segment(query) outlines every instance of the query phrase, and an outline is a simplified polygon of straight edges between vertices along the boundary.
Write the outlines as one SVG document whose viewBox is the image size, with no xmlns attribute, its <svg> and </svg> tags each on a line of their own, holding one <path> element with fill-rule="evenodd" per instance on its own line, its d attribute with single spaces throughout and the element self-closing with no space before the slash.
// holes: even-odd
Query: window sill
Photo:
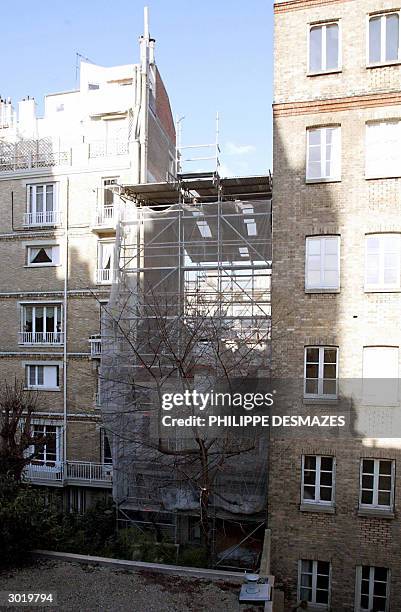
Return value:
<svg viewBox="0 0 401 612">
<path fill-rule="evenodd" d="M 323 513 L 328 514 L 335 514 L 335 507 L 331 505 L 317 504 L 318 503 L 313 504 L 311 503 L 312 504 L 301 503 L 299 508 L 301 512 Z"/>
<path fill-rule="evenodd" d="M 388 519 L 394 519 L 396 514 L 391 510 L 381 510 L 377 508 L 364 508 L 358 507 L 358 516 L 364 517 L 368 517 Z"/>
<path fill-rule="evenodd" d="M 49 263 L 48 264 L 44 263 L 45 264 L 33 264 L 35 265 L 30 264 L 26 264 L 22 267 L 31 269 L 34 268 L 42 268 L 57 267 L 61 267 L 61 264 Z"/>
<path fill-rule="evenodd" d="M 374 63 L 370 64 L 367 64 L 366 67 L 367 69 L 371 69 L 387 67 L 401 65 L 401 60 L 393 60 L 391 61 Z"/>
<path fill-rule="evenodd" d="M 333 69 L 313 72 L 307 72 L 307 77 L 315 77 L 328 75 L 341 73 L 342 71 L 342 67 L 341 67 Z"/>
<path fill-rule="evenodd" d="M 29 391 L 37 391 L 56 392 L 60 392 L 61 389 L 59 388 L 55 388 L 37 387 L 24 387 L 24 390 Z"/>
<path fill-rule="evenodd" d="M 391 174 L 384 176 L 366 176 L 365 174 L 365 180 L 369 181 L 378 180 L 384 180 L 397 179 L 401 178 L 401 173 L 398 174 L 394 173 L 395 174 Z"/>
<path fill-rule="evenodd" d="M 333 288 L 305 288 L 305 294 L 338 294 L 341 292 L 340 288 L 335 289 Z"/>
<path fill-rule="evenodd" d="M 306 405 L 336 405 L 340 402 L 338 398 L 305 398 L 304 396 L 303 400 L 303 404 Z"/>
<path fill-rule="evenodd" d="M 316 178 L 312 179 L 305 179 L 305 184 L 312 184 L 331 183 L 337 183 L 341 182 L 341 178 Z"/>
<path fill-rule="evenodd" d="M 364 291 L 366 293 L 401 293 L 401 287 L 399 288 L 365 288 Z"/>
</svg>

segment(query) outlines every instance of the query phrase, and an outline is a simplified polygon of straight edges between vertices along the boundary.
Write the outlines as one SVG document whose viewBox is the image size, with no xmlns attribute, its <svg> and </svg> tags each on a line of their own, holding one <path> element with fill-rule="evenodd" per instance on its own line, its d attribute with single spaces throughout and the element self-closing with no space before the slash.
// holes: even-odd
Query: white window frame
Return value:
<svg viewBox="0 0 401 612">
<path fill-rule="evenodd" d="M 55 345 L 62 345 L 64 341 L 63 335 L 64 323 L 63 318 L 64 314 L 63 309 L 63 304 L 60 302 L 47 301 L 45 302 L 20 302 L 20 338 L 22 335 L 22 340 L 20 340 L 19 344 L 32 344 Z M 58 308 L 57 321 L 60 326 L 60 331 L 58 331 L 56 325 L 56 330 L 40 332 L 37 333 L 42 334 L 53 334 L 54 338 L 52 339 L 58 339 L 60 341 L 46 342 L 43 337 L 42 341 L 30 341 L 25 339 L 24 334 L 29 333 L 34 334 L 36 333 L 35 324 L 35 318 L 34 314 L 36 308 L 42 308 L 47 309 L 45 307 Z M 25 312 L 28 307 L 33 308 L 32 321 L 32 332 L 28 332 L 24 329 L 26 318 Z M 44 313 L 43 320 L 46 321 L 45 311 Z"/>
<path fill-rule="evenodd" d="M 308 69 L 307 74 L 311 76 L 334 73 L 342 71 L 342 38 L 341 19 L 335 19 L 330 21 L 324 22 L 310 23 L 308 28 L 307 39 L 307 63 Z M 315 28 L 322 28 L 322 66 L 320 70 L 315 71 L 311 69 L 310 60 L 310 47 L 311 31 Z M 338 66 L 335 68 L 327 68 L 327 26 L 331 25 L 338 25 Z"/>
<path fill-rule="evenodd" d="M 47 267 L 56 267 L 61 266 L 61 248 L 60 244 L 56 242 L 46 241 L 37 242 L 26 244 L 26 254 L 27 252 L 26 261 L 26 267 L 32 268 Z M 33 263 L 30 261 L 32 249 L 40 249 L 43 248 L 52 248 L 52 256 L 53 254 L 53 249 L 58 247 L 58 260 L 56 261 L 39 263 Z"/>
<path fill-rule="evenodd" d="M 311 126 L 306 129 L 306 183 L 332 182 L 337 182 L 341 181 L 342 151 L 341 126 L 337 124 L 333 125 L 317 126 Z M 310 134 L 316 131 L 321 131 L 320 158 L 321 170 L 319 178 L 310 176 L 309 163 Z M 326 155 L 327 147 L 327 130 L 331 129 L 335 131 L 334 142 L 332 146 L 333 162 L 333 174 L 329 176 L 326 173 L 326 167 L 327 159 Z"/>
<path fill-rule="evenodd" d="M 43 225 L 50 225 L 59 224 L 60 221 L 59 216 L 59 209 L 58 186 L 58 182 L 51 182 L 35 183 L 27 183 L 26 188 L 26 215 L 33 215 L 32 220 L 28 225 L 38 226 Z M 51 186 L 53 189 L 52 210 L 46 212 L 46 196 L 47 188 Z M 43 211 L 37 211 L 37 188 L 43 188 Z M 52 218 L 47 219 L 47 213 L 51 213 L 53 213 Z M 32 194 L 32 203 L 31 200 L 31 192 Z M 41 215 L 42 215 L 42 220 L 39 216 Z"/>
<path fill-rule="evenodd" d="M 374 572 L 375 568 L 380 566 L 357 566 L 356 569 L 355 594 L 355 607 L 354 605 L 355 612 L 370 612 L 373 608 L 374 578 Z M 369 608 L 362 608 L 360 604 L 361 599 L 362 577 L 362 567 L 369 567 Z M 390 608 L 390 594 L 391 574 L 391 570 L 388 568 L 383 568 L 387 570 L 386 591 L 386 606 L 385 608 L 386 612 L 389 612 Z"/>
<path fill-rule="evenodd" d="M 98 240 L 97 253 L 96 276 L 95 280 L 96 284 L 105 284 L 109 285 L 113 283 L 115 272 L 115 249 L 114 251 L 115 244 L 115 240 L 105 239 L 103 240 Z M 108 278 L 106 278 L 103 272 L 104 268 L 99 266 L 102 264 L 103 254 L 103 245 L 110 244 L 113 246 L 111 258 Z"/>
<path fill-rule="evenodd" d="M 314 236 L 307 236 L 305 240 L 305 291 L 317 291 L 321 290 L 330 291 L 338 291 L 340 288 L 340 251 L 341 245 L 340 236 L 334 235 L 318 235 Z M 325 272 L 324 263 L 325 259 L 326 243 L 328 240 L 332 241 L 336 240 L 337 244 L 337 266 L 338 274 L 337 283 L 333 285 L 324 282 Z M 319 239 L 321 243 L 320 268 L 320 280 L 318 285 L 310 285 L 308 281 L 308 273 L 309 269 L 308 266 L 310 245 L 312 240 L 317 240 Z"/>
<path fill-rule="evenodd" d="M 335 346 L 322 346 L 310 345 L 304 347 L 304 398 L 309 399 L 326 399 L 331 400 L 337 399 L 338 395 L 338 381 L 339 359 L 339 349 Z M 324 380 L 323 376 L 324 372 L 324 349 L 336 350 L 336 394 L 323 394 L 323 384 Z M 314 394 L 306 393 L 306 383 L 307 379 L 306 376 L 307 360 L 307 349 L 319 349 L 318 380 L 318 393 Z"/>
<path fill-rule="evenodd" d="M 301 598 L 301 593 L 302 585 L 301 587 L 302 565 L 302 561 L 312 561 L 313 565 L 312 570 L 312 601 L 308 602 L 314 609 L 327 610 L 330 608 L 331 594 L 331 585 L 332 579 L 331 573 L 332 571 L 331 562 L 325 561 L 322 562 L 329 563 L 328 586 L 328 604 L 316 603 L 317 579 L 317 567 L 320 560 L 303 559 L 299 559 L 298 564 L 298 580 L 297 597 L 299 601 Z"/>
<path fill-rule="evenodd" d="M 301 489 L 301 503 L 306 505 L 310 504 L 315 505 L 320 505 L 328 507 L 333 507 L 335 503 L 335 483 L 336 463 L 336 459 L 334 456 L 326 455 L 312 455 L 308 454 L 306 455 L 302 455 L 302 466 Z M 316 458 L 316 467 L 315 472 L 316 476 L 315 485 L 315 499 L 308 499 L 304 497 L 304 488 L 305 484 L 304 480 L 305 472 L 305 457 L 312 456 Z M 328 458 L 332 459 L 332 483 L 331 487 L 323 484 L 324 488 L 331 488 L 331 500 L 329 501 L 320 499 L 320 492 L 321 464 L 321 458 Z M 309 487 L 314 485 L 305 485 Z"/>
<path fill-rule="evenodd" d="M 27 361 L 22 364 L 24 368 L 25 376 L 25 388 L 28 390 L 55 391 L 60 391 L 61 387 L 61 362 L 45 361 Z M 58 367 L 58 386 L 52 387 L 48 387 L 44 385 L 30 385 L 30 372 L 29 368 L 33 367 L 37 368 L 38 366 L 45 367 Z M 45 379 L 45 373 L 43 372 L 44 381 Z M 37 372 L 36 374 L 36 380 L 37 378 Z"/>
<path fill-rule="evenodd" d="M 366 47 L 366 61 L 367 67 L 376 67 L 385 65 L 398 64 L 401 60 L 401 10 L 391 10 L 383 13 L 376 13 L 367 15 L 367 24 Z M 398 15 L 399 21 L 399 40 L 398 59 L 394 60 L 389 60 L 385 59 L 386 49 L 386 17 L 394 14 Z M 370 62 L 370 23 L 371 19 L 381 17 L 381 59 L 376 62 Z"/>
<path fill-rule="evenodd" d="M 388 232 L 386 233 L 373 233 L 365 235 L 365 291 L 378 291 L 385 292 L 391 290 L 401 290 L 401 233 L 393 232 Z M 383 246 L 385 236 L 397 237 L 399 242 L 398 249 L 398 266 L 397 271 L 398 281 L 393 284 L 386 284 L 384 281 L 384 258 L 385 252 Z M 371 237 L 378 237 L 380 242 L 378 255 L 379 257 L 379 284 L 369 284 L 367 279 L 368 269 L 368 239 Z"/>
<path fill-rule="evenodd" d="M 387 511 L 394 511 L 395 477 L 395 461 L 390 459 L 363 457 L 360 461 L 360 470 L 359 505 L 360 509 L 373 509 Z M 380 467 L 380 461 L 385 461 L 391 463 L 391 480 L 390 501 L 390 505 L 382 505 L 378 503 Z M 369 474 L 363 472 L 363 461 L 374 461 L 373 488 L 373 503 L 371 504 L 362 503 L 362 480 L 363 474 Z"/>
</svg>

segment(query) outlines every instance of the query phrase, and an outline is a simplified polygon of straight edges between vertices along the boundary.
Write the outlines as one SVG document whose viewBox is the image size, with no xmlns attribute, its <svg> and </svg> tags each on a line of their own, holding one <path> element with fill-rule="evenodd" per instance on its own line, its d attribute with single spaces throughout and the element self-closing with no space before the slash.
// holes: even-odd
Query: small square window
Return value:
<svg viewBox="0 0 401 612">
<path fill-rule="evenodd" d="M 60 388 L 59 373 L 59 365 L 48 365 L 44 364 L 30 364 L 26 365 L 26 385 L 28 389 L 58 390 Z"/>
<path fill-rule="evenodd" d="M 29 267 L 33 267 L 56 266 L 60 264 L 60 249 L 59 245 L 31 245 L 27 247 L 27 264 Z"/>
</svg>

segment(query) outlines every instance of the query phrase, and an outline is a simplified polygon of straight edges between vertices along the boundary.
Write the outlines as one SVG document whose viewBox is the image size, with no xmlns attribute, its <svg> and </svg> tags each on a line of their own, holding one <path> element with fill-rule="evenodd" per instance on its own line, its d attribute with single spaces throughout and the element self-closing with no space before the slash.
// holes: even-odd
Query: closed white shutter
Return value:
<svg viewBox="0 0 401 612">
<path fill-rule="evenodd" d="M 368 124 L 366 136 L 366 174 L 367 178 L 393 177 L 401 176 L 401 121 L 388 121 L 378 123 Z"/>
<path fill-rule="evenodd" d="M 57 379 L 57 372 L 58 366 L 48 365 L 50 366 L 44 366 L 44 386 L 47 388 L 58 388 Z"/>
<path fill-rule="evenodd" d="M 398 347 L 385 347 L 364 347 L 363 352 L 363 378 L 398 378 L 398 363 L 399 351 Z"/>
</svg>

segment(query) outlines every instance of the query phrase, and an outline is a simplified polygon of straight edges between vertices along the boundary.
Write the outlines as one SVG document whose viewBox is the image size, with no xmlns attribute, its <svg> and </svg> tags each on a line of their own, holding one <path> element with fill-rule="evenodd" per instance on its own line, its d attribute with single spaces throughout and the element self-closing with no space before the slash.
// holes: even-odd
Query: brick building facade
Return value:
<svg viewBox="0 0 401 612">
<path fill-rule="evenodd" d="M 274 184 L 273 195 L 273 370 L 276 376 L 305 380 L 300 403 L 314 415 L 334 404 L 341 391 L 341 380 L 399 376 L 401 336 L 400 318 L 401 306 L 400 246 L 401 228 L 401 87 L 400 6 L 390 0 L 291 0 L 275 2 Z M 287 609 L 304 598 L 311 607 L 336 611 L 401 610 L 401 566 L 398 548 L 400 533 L 399 510 L 401 501 L 399 440 L 366 438 L 357 434 L 350 438 L 309 437 L 274 440 L 270 458 L 269 525 L 272 530 L 272 571 L 285 588 Z"/>
<path fill-rule="evenodd" d="M 21 100 L 16 113 L 9 99 L 0 101 L 0 286 L 1 331 L 0 338 L 0 381 L 17 379 L 25 382 L 26 387 L 38 391 L 38 412 L 33 423 L 39 434 L 46 433 L 46 445 L 26 471 L 26 477 L 34 484 L 60 489 L 68 509 L 83 511 L 98 494 L 111 494 L 112 480 L 111 452 L 102 424 L 98 391 L 98 370 L 101 352 L 101 304 L 108 300 L 114 269 L 119 268 L 114 256 L 116 226 L 125 202 L 119 196 L 122 185 L 143 182 L 165 181 L 168 174 L 173 174 L 175 165 L 175 132 L 168 96 L 154 61 L 154 42 L 147 33 L 141 40 L 141 63 L 107 68 L 83 62 L 80 67 L 80 82 L 78 90 L 45 96 L 44 117 L 37 118 L 34 99 Z"/>
</svg>

